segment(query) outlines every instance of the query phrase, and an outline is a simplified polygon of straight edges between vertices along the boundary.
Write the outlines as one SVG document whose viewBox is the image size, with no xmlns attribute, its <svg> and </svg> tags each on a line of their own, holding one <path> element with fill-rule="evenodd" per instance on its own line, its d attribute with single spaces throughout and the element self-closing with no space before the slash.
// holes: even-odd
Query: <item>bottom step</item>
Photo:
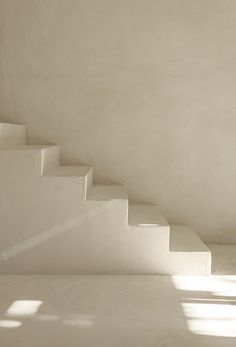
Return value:
<svg viewBox="0 0 236 347">
<path fill-rule="evenodd" d="M 212 253 L 212 274 L 215 275 L 235 275 L 236 271 L 236 244 L 207 244 L 210 249 Z"/>
<path fill-rule="evenodd" d="M 177 275 L 211 275 L 211 251 L 191 228 L 185 226 L 177 225 L 170 225 L 170 273 Z"/>
</svg>

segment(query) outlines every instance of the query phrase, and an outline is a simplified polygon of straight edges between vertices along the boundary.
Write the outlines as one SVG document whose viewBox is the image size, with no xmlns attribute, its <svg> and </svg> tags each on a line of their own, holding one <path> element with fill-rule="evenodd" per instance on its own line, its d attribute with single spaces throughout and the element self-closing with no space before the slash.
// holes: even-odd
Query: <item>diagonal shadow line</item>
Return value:
<svg viewBox="0 0 236 347">
<path fill-rule="evenodd" d="M 40 233 L 40 234 L 33 237 L 15 245 L 6 250 L 2 251 L 0 254 L 0 263 L 9 259 L 42 243 L 74 227 L 82 224 L 86 220 L 99 214 L 104 211 L 104 206 L 99 205 L 94 208 L 85 215 L 78 217 L 59 225 L 54 226 L 47 230 Z M 112 203 L 106 205 L 105 209 L 107 209 Z"/>
</svg>

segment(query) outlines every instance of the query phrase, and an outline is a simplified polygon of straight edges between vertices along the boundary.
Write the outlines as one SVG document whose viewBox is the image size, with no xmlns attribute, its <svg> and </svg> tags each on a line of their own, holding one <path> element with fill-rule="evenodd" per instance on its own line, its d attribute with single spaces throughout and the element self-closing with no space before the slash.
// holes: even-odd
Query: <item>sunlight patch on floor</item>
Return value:
<svg viewBox="0 0 236 347">
<path fill-rule="evenodd" d="M 207 319 L 188 319 L 187 324 L 190 331 L 196 334 L 212 336 L 225 337 L 236 337 L 236 320 L 220 319 L 222 320 L 214 319 L 211 320 Z"/>
<path fill-rule="evenodd" d="M 15 316 L 33 316 L 37 313 L 39 309 L 42 304 L 42 301 L 34 300 L 18 300 L 16 301 L 15 301 L 11 304 L 6 313 L 6 316 L 10 317 Z"/>
<path fill-rule="evenodd" d="M 187 324 L 189 331 L 195 334 L 224 337 L 236 337 L 236 276 L 213 276 L 209 277 L 193 276 L 173 276 L 172 279 L 175 286 L 181 296 L 181 304 L 183 312 L 186 318 Z M 186 297 L 186 291 L 189 291 L 189 295 Z"/>
<path fill-rule="evenodd" d="M 23 321 L 19 321 L 8 319 L 10 320 L 0 320 L 0 328 L 18 328 L 24 323 L 24 319 L 30 318 L 36 321 L 41 322 L 55 322 L 59 321 L 61 324 L 72 327 L 83 328 L 90 328 L 94 326 L 95 322 L 95 316 L 88 314 L 80 314 L 68 315 L 60 316 L 56 314 L 43 314 L 39 312 L 40 307 L 43 303 L 43 301 L 37 300 L 15 300 L 9 307 L 6 312 L 4 316 L 9 318 L 22 317 Z"/>
<path fill-rule="evenodd" d="M 17 328 L 21 326 L 22 324 L 22 322 L 13 320 L 0 320 L 0 328 Z"/>
<path fill-rule="evenodd" d="M 63 321 L 63 324 L 70 326 L 74 326 L 86 328 L 89 328 L 93 326 L 95 321 L 95 317 L 92 315 L 83 315 L 79 314 L 81 315 L 74 315 L 69 317 Z"/>
</svg>

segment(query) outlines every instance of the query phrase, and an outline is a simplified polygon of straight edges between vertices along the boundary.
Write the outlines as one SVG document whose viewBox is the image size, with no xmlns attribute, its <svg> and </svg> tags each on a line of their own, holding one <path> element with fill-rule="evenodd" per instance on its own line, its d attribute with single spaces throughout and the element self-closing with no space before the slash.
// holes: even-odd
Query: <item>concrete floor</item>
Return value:
<svg viewBox="0 0 236 347">
<path fill-rule="evenodd" d="M 209 277 L 134 276 L 0 276 L 0 347 L 152 347 L 211 347 L 232 347 L 236 345 L 236 277 L 231 266 L 231 275 L 216 275 Z M 214 273 L 221 262 L 219 255 L 217 260 L 214 264 Z M 226 270 L 227 265 L 225 260 L 224 265 Z"/>
</svg>

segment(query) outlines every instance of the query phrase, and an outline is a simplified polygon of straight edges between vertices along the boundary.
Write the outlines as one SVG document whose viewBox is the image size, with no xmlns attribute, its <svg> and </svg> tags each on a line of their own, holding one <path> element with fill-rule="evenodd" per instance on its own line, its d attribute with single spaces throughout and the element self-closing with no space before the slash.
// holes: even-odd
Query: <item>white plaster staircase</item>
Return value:
<svg viewBox="0 0 236 347">
<path fill-rule="evenodd" d="M 127 274 L 164 274 L 187 275 L 207 275 L 211 273 L 211 252 L 191 228 L 183 226 L 170 226 L 163 215 L 159 207 L 154 205 L 129 204 L 126 187 L 122 185 L 93 185 L 93 168 L 88 166 L 60 166 L 60 147 L 55 145 L 26 145 L 26 127 L 22 125 L 0 123 L 0 218 L 1 222 L 0 239 L 0 273 L 63 273 L 67 274 L 82 273 Z"/>
</svg>

